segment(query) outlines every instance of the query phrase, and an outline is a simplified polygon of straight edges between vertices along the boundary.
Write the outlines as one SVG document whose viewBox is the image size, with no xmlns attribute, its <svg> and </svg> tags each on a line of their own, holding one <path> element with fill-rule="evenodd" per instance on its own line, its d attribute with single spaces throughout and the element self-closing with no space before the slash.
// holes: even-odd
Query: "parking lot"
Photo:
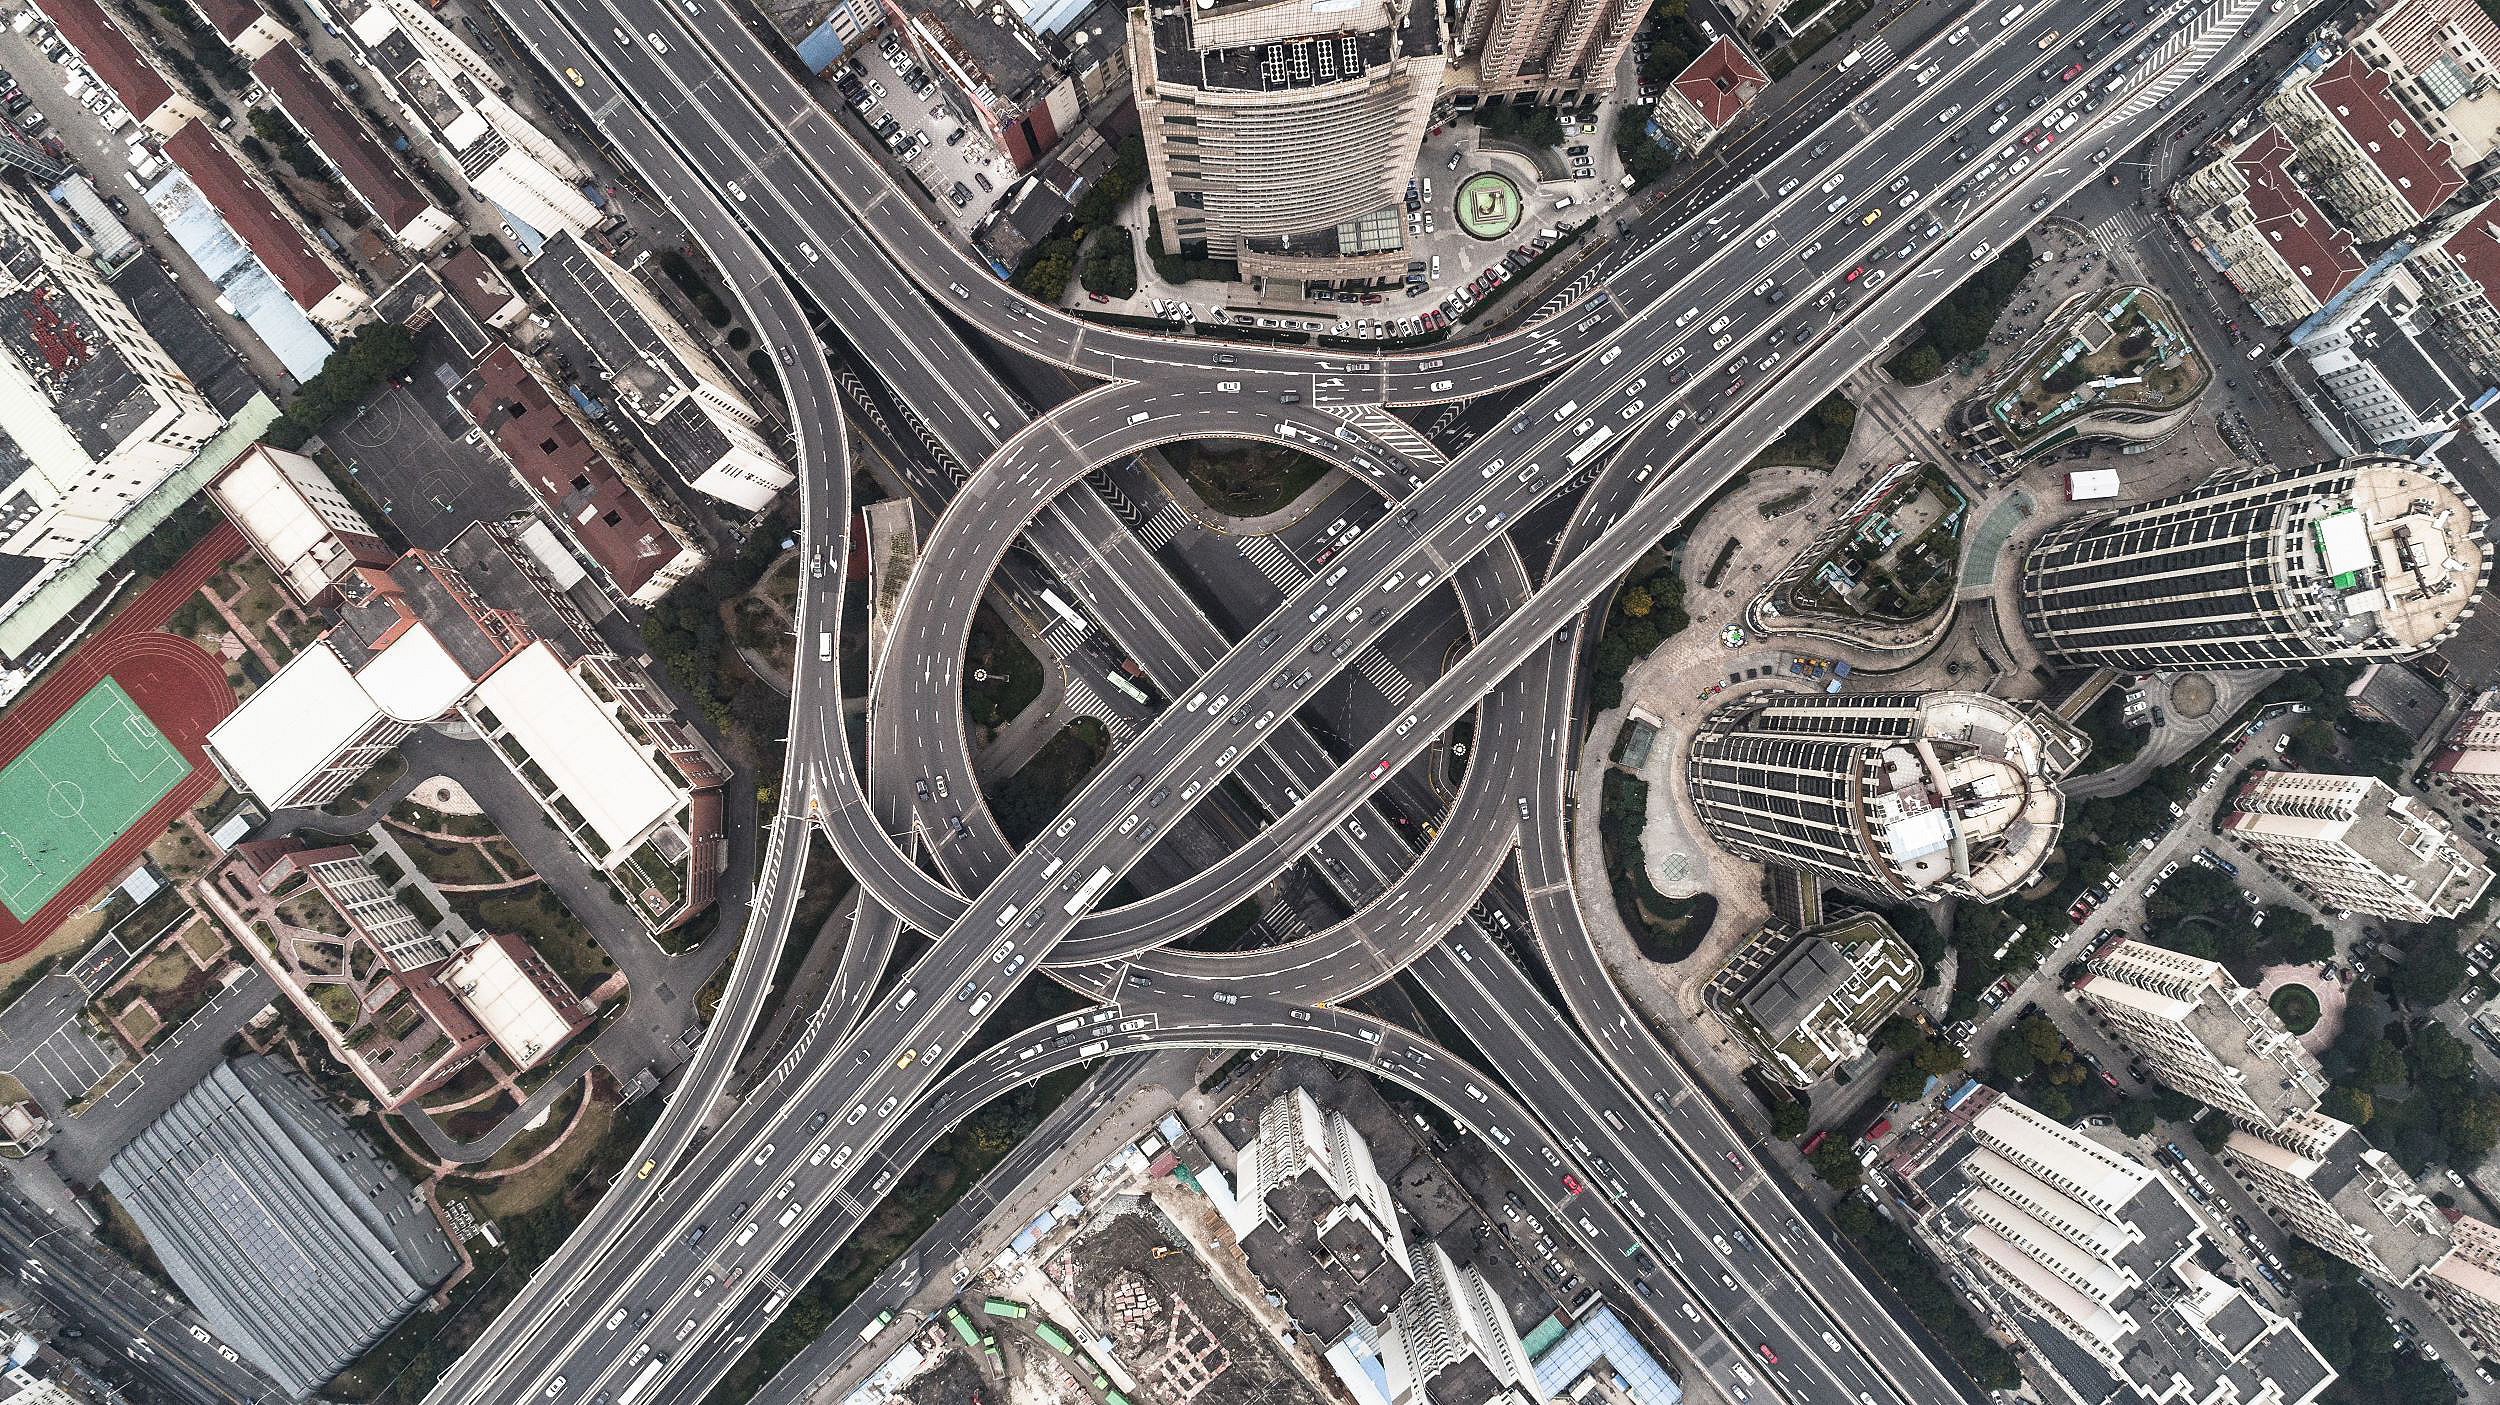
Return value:
<svg viewBox="0 0 2500 1405">
<path fill-rule="evenodd" d="M 947 207 L 946 219 L 958 236 L 967 238 L 1001 190 L 1018 178 L 1014 167 L 978 126 L 967 122 L 949 108 L 945 88 L 914 63 L 890 31 L 879 34 L 876 44 L 859 46 L 835 71 L 834 80 L 846 105 L 869 128 L 871 139 L 885 146 L 924 187 Z"/>
</svg>

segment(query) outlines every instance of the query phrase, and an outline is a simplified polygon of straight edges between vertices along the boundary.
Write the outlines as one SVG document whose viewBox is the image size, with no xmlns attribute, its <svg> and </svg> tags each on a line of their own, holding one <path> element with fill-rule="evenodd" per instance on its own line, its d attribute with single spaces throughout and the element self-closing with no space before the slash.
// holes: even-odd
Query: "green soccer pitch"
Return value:
<svg viewBox="0 0 2500 1405">
<path fill-rule="evenodd" d="M 0 902 L 21 922 L 32 917 L 189 773 L 192 767 L 115 682 L 108 678 L 93 688 L 0 772 Z"/>
</svg>

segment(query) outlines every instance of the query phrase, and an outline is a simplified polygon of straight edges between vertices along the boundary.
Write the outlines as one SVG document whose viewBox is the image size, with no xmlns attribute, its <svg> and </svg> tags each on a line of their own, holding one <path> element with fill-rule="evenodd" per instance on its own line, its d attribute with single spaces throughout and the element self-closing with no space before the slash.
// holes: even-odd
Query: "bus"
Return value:
<svg viewBox="0 0 2500 1405">
<path fill-rule="evenodd" d="M 1045 606 L 1064 621 L 1081 630 L 1090 629 L 1090 624 L 1086 617 L 1053 590 L 1046 588 L 1041 591 L 1041 598 Z"/>
<path fill-rule="evenodd" d="M 1037 1321 L 1033 1329 L 1036 1337 L 1063 1356 L 1073 1356 L 1073 1346 L 1066 1336 L 1048 1321 Z"/>
<path fill-rule="evenodd" d="M 1069 916 L 1081 916 L 1102 894 L 1110 885 L 1113 879 L 1113 872 L 1107 867 L 1102 867 L 1082 884 L 1063 908 Z"/>
<path fill-rule="evenodd" d="M 1020 1319 L 1028 1316 L 1028 1309 L 1014 1302 L 995 1298 L 988 1298 L 982 1303 L 983 1311 L 991 1317 L 1011 1319 Z"/>
<path fill-rule="evenodd" d="M 1145 692 L 1132 681 L 1118 672 L 1114 671 L 1107 674 L 1107 680 L 1114 689 L 1142 707 L 1149 705 L 1149 699 Z"/>
<path fill-rule="evenodd" d="M 653 1392 L 670 1358 L 665 1354 L 659 1354 L 650 1359 L 616 1396 L 616 1405 L 635 1405 Z"/>
<path fill-rule="evenodd" d="M 1614 436 L 1614 428 L 1610 425 L 1599 427 L 1570 452 L 1567 457 L 1571 465 L 1576 468 L 1583 465 Z"/>
</svg>

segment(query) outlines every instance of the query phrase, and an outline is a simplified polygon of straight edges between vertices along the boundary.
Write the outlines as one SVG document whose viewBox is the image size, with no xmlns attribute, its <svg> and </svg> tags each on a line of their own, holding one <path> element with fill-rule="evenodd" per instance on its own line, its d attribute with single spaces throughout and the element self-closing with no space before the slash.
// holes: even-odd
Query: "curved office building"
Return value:
<svg viewBox="0 0 2500 1405">
<path fill-rule="evenodd" d="M 2022 611 L 2028 627 L 2052 663 L 2066 668 L 2223 669 L 2404 657 L 2436 648 L 2470 615 L 2490 573 L 2482 511 L 2447 470 L 2392 456 L 2370 456 L 2298 468 L 2234 466 L 2181 495 L 2084 518 L 2046 532 L 2030 549 L 2022 574 Z"/>
<path fill-rule="evenodd" d="M 1794 867 L 1880 900 L 1928 900 L 1949 895 L 1992 901 L 2028 883 L 2062 831 L 2064 801 L 2057 783 L 2079 763 L 2087 744 L 2073 728 L 2043 709 L 1971 692 L 1845 696 L 1762 693 L 1731 702 L 1705 719 L 1691 746 L 1686 775 L 1694 807 L 1713 840 L 1736 854 L 1766 864 Z"/>
</svg>

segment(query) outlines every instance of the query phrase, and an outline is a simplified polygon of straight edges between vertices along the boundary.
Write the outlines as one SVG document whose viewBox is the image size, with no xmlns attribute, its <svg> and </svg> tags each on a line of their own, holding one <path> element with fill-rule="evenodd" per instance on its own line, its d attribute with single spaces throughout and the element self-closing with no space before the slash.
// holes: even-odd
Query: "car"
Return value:
<svg viewBox="0 0 2500 1405">
<path fill-rule="evenodd" d="M 1567 1195 L 1576 1196 L 1584 1192 L 1585 1186 L 1572 1174 L 1566 1172 L 1562 1178 L 1562 1184 Z"/>
<path fill-rule="evenodd" d="M 1780 1361 L 1777 1353 L 1766 1343 L 1757 1343 L 1757 1352 L 1767 1364 L 1776 1365 Z"/>
<path fill-rule="evenodd" d="M 1378 761 L 1370 773 L 1370 778 L 1376 780 L 1385 775 L 1390 768 L 1391 762 L 1385 758 Z"/>
<path fill-rule="evenodd" d="M 1739 1157 L 1732 1151 L 1723 1151 L 1722 1156 L 1732 1166 L 1742 1169 L 1743 1163 Z"/>
<path fill-rule="evenodd" d="M 1884 212 L 1880 207 L 1871 210 L 1861 218 L 1861 226 L 1871 226 L 1880 220 Z"/>
<path fill-rule="evenodd" d="M 1861 263 L 1851 268 L 1845 276 L 1844 282 L 1854 283 L 1860 280 L 1867 272 L 1866 264 Z"/>
<path fill-rule="evenodd" d="M 579 88 L 584 86 L 584 78 L 577 68 L 567 66 L 564 70 L 565 75 L 574 87 Z"/>
</svg>

